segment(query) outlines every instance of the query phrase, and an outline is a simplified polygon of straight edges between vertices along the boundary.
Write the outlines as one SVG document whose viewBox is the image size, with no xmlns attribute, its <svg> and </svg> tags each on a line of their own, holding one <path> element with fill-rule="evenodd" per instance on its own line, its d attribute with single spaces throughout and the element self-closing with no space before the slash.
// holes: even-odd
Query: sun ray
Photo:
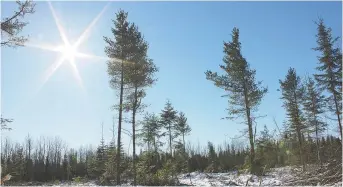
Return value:
<svg viewBox="0 0 343 187">
<path fill-rule="evenodd" d="M 74 45 L 75 48 L 78 48 L 79 46 L 83 41 L 83 40 L 87 38 L 91 29 L 96 23 L 105 11 L 110 4 L 112 2 L 108 2 L 110 3 L 107 3 L 101 11 L 93 20 L 87 27 L 78 39 Z"/>
<path fill-rule="evenodd" d="M 59 33 L 65 45 L 69 44 L 69 42 L 66 36 L 62 26 L 59 20 L 53 7 L 50 1 L 48 1 L 48 4 L 52 14 L 57 27 L 59 31 Z"/>
<path fill-rule="evenodd" d="M 107 57 L 93 55 L 82 53 L 77 52 L 75 55 L 77 57 L 84 58 L 93 59 L 91 58 L 95 59 L 104 60 L 109 60 L 109 58 Z"/>
<path fill-rule="evenodd" d="M 69 64 L 71 65 L 73 72 L 73 74 L 82 90 L 84 90 L 84 88 L 81 76 L 80 75 L 75 63 L 74 60 L 71 60 Z"/>
<path fill-rule="evenodd" d="M 28 47 L 36 48 L 46 50 L 58 52 L 59 51 L 57 47 L 52 45 L 42 44 L 26 43 L 25 45 Z"/>
<path fill-rule="evenodd" d="M 57 17 L 56 12 L 51 2 L 47 1 L 48 5 L 53 17 L 55 23 L 57 27 L 58 31 L 63 43 L 62 46 L 57 47 L 52 45 L 41 44 L 37 43 L 28 43 L 27 46 L 30 47 L 45 50 L 57 52 L 61 52 L 62 57 L 57 60 L 52 64 L 48 68 L 44 73 L 42 77 L 42 82 L 38 86 L 36 94 L 40 91 L 51 77 L 62 64 L 65 60 L 68 61 L 72 68 L 73 74 L 76 79 L 77 83 L 81 86 L 81 89 L 85 91 L 84 85 L 78 69 L 75 62 L 75 58 L 78 57 L 99 60 L 109 60 L 109 58 L 105 57 L 92 55 L 83 53 L 77 52 L 77 48 L 82 44 L 89 35 L 91 30 L 98 21 L 109 6 L 111 2 L 107 3 L 101 11 L 92 21 L 82 33 L 80 37 L 78 37 L 77 41 L 73 44 L 70 43 L 67 37 L 63 27 L 59 18 Z"/>
<path fill-rule="evenodd" d="M 55 62 L 49 66 L 49 67 L 45 72 L 42 79 L 43 80 L 39 87 L 38 88 L 36 92 L 37 93 L 38 93 L 54 73 L 61 65 L 65 59 L 65 57 L 63 56 Z"/>
<path fill-rule="evenodd" d="M 65 59 L 64 55 L 63 57 L 62 57 L 48 68 L 46 72 L 43 80 L 43 84 L 45 84 L 52 75 L 61 65 Z"/>
</svg>

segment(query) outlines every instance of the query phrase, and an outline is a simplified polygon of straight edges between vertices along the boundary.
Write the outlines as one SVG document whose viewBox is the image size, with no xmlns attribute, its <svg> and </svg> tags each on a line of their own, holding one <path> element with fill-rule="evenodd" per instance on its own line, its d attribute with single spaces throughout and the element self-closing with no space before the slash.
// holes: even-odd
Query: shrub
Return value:
<svg viewBox="0 0 343 187">
<path fill-rule="evenodd" d="M 83 181 L 82 177 L 78 176 L 79 177 L 75 177 L 71 180 L 73 180 L 73 182 L 78 183 L 84 182 Z"/>
</svg>

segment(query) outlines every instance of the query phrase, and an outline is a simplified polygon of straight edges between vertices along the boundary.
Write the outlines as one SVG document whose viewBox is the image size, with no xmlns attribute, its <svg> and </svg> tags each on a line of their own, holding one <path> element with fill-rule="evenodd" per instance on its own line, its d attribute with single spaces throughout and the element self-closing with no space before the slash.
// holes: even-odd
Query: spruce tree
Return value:
<svg viewBox="0 0 343 187">
<path fill-rule="evenodd" d="M 260 137 L 256 140 L 257 148 L 257 152 L 259 159 L 260 163 L 267 168 L 269 168 L 273 167 L 277 164 L 278 160 L 277 153 L 277 146 L 275 143 L 273 136 L 268 129 L 266 125 L 264 125 L 264 130 L 260 132 Z"/>
<path fill-rule="evenodd" d="M 337 118 L 340 135 L 342 140 L 341 108 L 342 110 L 342 54 L 341 49 L 335 46 L 336 42 L 340 41 L 338 37 L 333 39 L 331 32 L 331 28 L 327 28 L 324 24 L 324 22 L 321 18 L 317 24 L 317 45 L 317 47 L 313 49 L 320 52 L 322 54 L 318 58 L 319 61 L 317 69 L 319 73 L 314 75 L 322 89 L 326 89 L 331 95 L 327 99 L 330 101 L 328 106 L 330 111 L 336 114 Z"/>
<path fill-rule="evenodd" d="M 219 166 L 218 165 L 218 161 L 217 154 L 214 147 L 213 143 L 209 142 L 208 143 L 208 164 L 209 162 L 207 170 L 212 173 L 215 172 L 219 172 L 217 171 Z"/>
<path fill-rule="evenodd" d="M 107 158 L 105 162 L 105 169 L 106 171 L 104 176 L 108 179 L 114 179 L 116 172 L 115 168 L 116 169 L 115 165 L 116 159 L 116 147 L 113 140 L 112 140 L 106 152 L 106 158 Z"/>
<path fill-rule="evenodd" d="M 223 75 L 219 75 L 210 71 L 205 72 L 207 80 L 213 81 L 216 86 L 223 89 L 228 93 L 222 97 L 228 97 L 229 108 L 227 109 L 229 114 L 228 120 L 229 119 L 240 117 L 244 117 L 247 125 L 250 143 L 250 157 L 251 171 L 254 172 L 255 168 L 254 163 L 254 159 L 255 155 L 254 146 L 252 120 L 252 112 L 257 110 L 263 97 L 267 93 L 267 89 L 261 86 L 262 82 L 255 79 L 256 70 L 251 69 L 246 59 L 242 56 L 241 49 L 241 44 L 239 41 L 239 28 L 234 28 L 232 32 L 232 42 L 224 42 L 224 53 L 225 55 L 223 59 L 224 65 L 220 65 L 220 68 L 226 73 Z"/>
<path fill-rule="evenodd" d="M 299 146 L 299 150 L 300 162 L 305 170 L 305 165 L 303 155 L 303 144 L 302 133 L 306 128 L 302 111 L 301 110 L 301 103 L 304 93 L 304 88 L 301 82 L 300 77 L 297 76 L 294 68 L 290 68 L 286 77 L 284 81 L 280 80 L 279 81 L 282 92 L 283 106 L 286 110 L 286 114 L 288 119 L 288 128 L 291 133 L 296 135 Z"/>
<path fill-rule="evenodd" d="M 157 153 L 159 145 L 161 145 L 161 142 L 159 141 L 159 137 L 161 137 L 161 124 L 159 123 L 159 119 L 157 115 L 153 113 L 152 114 L 146 113 L 143 118 L 142 125 L 141 129 L 140 129 L 138 135 L 137 133 L 137 138 L 147 145 L 147 149 L 148 151 L 152 151 L 152 146 L 154 151 L 156 153 Z"/>
<path fill-rule="evenodd" d="M 175 129 L 175 124 L 177 117 L 177 112 L 173 107 L 170 101 L 168 99 L 167 101 L 163 110 L 162 109 L 161 118 L 161 122 L 166 129 L 167 129 L 167 133 L 169 140 L 169 148 L 170 154 L 172 157 L 172 143 L 175 138 L 176 138 Z"/>
<path fill-rule="evenodd" d="M 303 99 L 304 110 L 305 112 L 307 121 L 311 131 L 315 132 L 317 151 L 317 159 L 321 164 L 320 158 L 319 139 L 319 135 L 325 131 L 327 127 L 327 124 L 322 120 L 321 115 L 325 112 L 324 107 L 325 109 L 325 98 L 318 86 L 312 78 L 308 78 L 307 82 L 306 83 L 305 93 Z"/>
<path fill-rule="evenodd" d="M 181 135 L 182 137 L 183 148 L 183 152 L 185 152 L 185 136 L 189 134 L 191 132 L 191 128 L 188 124 L 187 122 L 187 118 L 186 118 L 184 113 L 182 112 L 181 111 L 177 117 L 176 129 L 177 133 Z"/>
</svg>

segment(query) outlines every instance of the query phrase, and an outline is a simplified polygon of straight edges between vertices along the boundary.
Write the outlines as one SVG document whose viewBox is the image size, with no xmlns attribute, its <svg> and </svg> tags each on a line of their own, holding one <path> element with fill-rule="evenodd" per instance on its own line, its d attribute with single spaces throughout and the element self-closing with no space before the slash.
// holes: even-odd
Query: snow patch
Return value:
<svg viewBox="0 0 343 187">
<path fill-rule="evenodd" d="M 270 170 L 272 171 L 266 173 L 265 176 L 259 177 L 255 175 L 247 174 L 239 174 L 239 176 L 236 172 L 220 173 L 209 173 L 193 172 L 189 174 L 183 174 L 178 177 L 180 183 L 184 185 L 205 186 L 245 186 L 246 184 L 250 186 L 260 186 L 258 185 L 265 186 L 269 185 L 272 186 L 280 186 L 285 182 L 292 177 L 292 172 L 291 167 L 284 167 L 280 168 L 276 168 Z"/>
</svg>

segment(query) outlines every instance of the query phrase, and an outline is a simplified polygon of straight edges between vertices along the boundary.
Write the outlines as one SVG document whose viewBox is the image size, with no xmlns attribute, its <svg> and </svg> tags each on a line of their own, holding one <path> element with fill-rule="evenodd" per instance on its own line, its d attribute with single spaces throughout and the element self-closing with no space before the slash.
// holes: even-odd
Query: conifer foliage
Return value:
<svg viewBox="0 0 343 187">
<path fill-rule="evenodd" d="M 8 47 L 12 47 L 14 48 L 20 46 L 24 46 L 24 44 L 28 41 L 28 37 L 22 36 L 20 36 L 20 35 L 22 31 L 28 24 L 29 23 L 22 18 L 26 18 L 28 14 L 33 14 L 35 11 L 35 4 L 32 0 L 18 1 L 20 0 L 16 1 L 16 2 L 18 9 L 17 11 L 16 11 L 11 15 L 7 17 L 3 17 L 1 23 L 1 47 L 5 46 Z"/>
<path fill-rule="evenodd" d="M 302 84 L 299 75 L 298 77 L 294 68 L 290 68 L 286 76 L 285 81 L 279 80 L 282 92 L 282 97 L 280 98 L 284 100 L 283 106 L 286 110 L 286 113 L 288 120 L 289 130 L 291 135 L 295 135 L 298 141 L 299 153 L 300 161 L 304 169 L 305 165 L 303 154 L 303 141 L 302 134 L 307 127 L 306 126 L 301 106 L 301 102 L 304 96 L 304 88 Z"/>
<path fill-rule="evenodd" d="M 318 73 L 314 75 L 319 84 L 321 88 L 327 90 L 331 95 L 327 98 L 329 102 L 329 110 L 337 116 L 338 125 L 341 138 L 342 138 L 342 123 L 341 119 L 342 99 L 342 54 L 341 49 L 334 45 L 339 41 L 339 37 L 333 38 L 331 31 L 331 28 L 327 28 L 324 23 L 323 19 L 320 19 L 317 25 L 317 47 L 313 49 L 320 52 L 320 56 L 318 56 L 319 63 L 317 68 Z"/>
<path fill-rule="evenodd" d="M 177 134 L 181 135 L 182 137 L 182 144 L 183 150 L 185 153 L 185 136 L 189 134 L 191 132 L 191 128 L 187 122 L 187 117 L 186 119 L 185 113 L 181 112 L 179 112 L 179 115 L 177 117 L 176 128 Z"/>
<path fill-rule="evenodd" d="M 325 111 L 326 104 L 325 101 L 325 97 L 322 93 L 315 81 L 312 78 L 308 78 L 305 88 L 305 92 L 303 100 L 304 112 L 305 110 L 307 125 L 308 127 L 310 132 L 314 132 L 315 137 L 317 145 L 317 156 L 319 163 L 320 161 L 320 156 L 319 139 L 320 135 L 327 129 L 327 125 L 328 124 L 323 121 L 322 116 Z"/>
<path fill-rule="evenodd" d="M 167 128 L 167 132 L 166 133 L 169 139 L 169 147 L 170 155 L 172 155 L 172 151 L 173 141 L 177 136 L 176 131 L 176 126 L 175 126 L 177 118 L 177 112 L 174 108 L 169 100 L 167 100 L 167 101 L 164 108 L 161 113 L 161 122 L 166 130 Z"/>
<path fill-rule="evenodd" d="M 120 174 L 121 176 L 120 166 L 121 134 L 124 111 L 131 111 L 132 134 L 133 144 L 133 154 L 136 155 L 136 115 L 143 110 L 145 105 L 142 103 L 142 99 L 146 96 L 145 89 L 146 88 L 153 85 L 156 80 L 154 77 L 154 73 L 159 71 L 151 59 L 147 56 L 148 45 L 138 28 L 138 26 L 133 23 L 129 23 L 127 19 L 128 13 L 122 10 L 120 10 L 116 15 L 116 20 L 112 20 L 115 26 L 112 30 L 112 34 L 114 35 L 114 40 L 105 36 L 104 39 L 107 44 L 105 51 L 107 55 L 111 60 L 108 63 L 108 73 L 110 77 L 110 85 L 115 89 L 119 89 L 119 105 L 114 109 L 118 109 L 119 116 L 118 121 L 118 144 L 116 154 L 116 169 L 117 167 L 116 176 L 117 184 L 120 184 Z M 133 159 L 134 185 L 136 181 L 136 175 L 135 158 Z"/>
<path fill-rule="evenodd" d="M 226 73 L 223 75 L 219 75 L 210 71 L 205 72 L 206 78 L 214 83 L 218 87 L 223 89 L 228 93 L 222 97 L 228 97 L 229 108 L 227 109 L 229 114 L 229 119 L 240 117 L 243 117 L 248 128 L 248 132 L 250 143 L 250 155 L 251 171 L 254 171 L 254 159 L 255 153 L 254 148 L 253 127 L 252 120 L 253 116 L 253 112 L 257 110 L 263 97 L 267 92 L 267 88 L 262 87 L 262 82 L 255 80 L 256 71 L 250 68 L 249 64 L 243 56 L 241 50 L 241 44 L 239 41 L 239 28 L 234 28 L 232 32 L 232 42 L 224 42 L 224 53 L 225 55 L 223 59 L 224 65 L 220 65 L 220 68 Z"/>
</svg>

